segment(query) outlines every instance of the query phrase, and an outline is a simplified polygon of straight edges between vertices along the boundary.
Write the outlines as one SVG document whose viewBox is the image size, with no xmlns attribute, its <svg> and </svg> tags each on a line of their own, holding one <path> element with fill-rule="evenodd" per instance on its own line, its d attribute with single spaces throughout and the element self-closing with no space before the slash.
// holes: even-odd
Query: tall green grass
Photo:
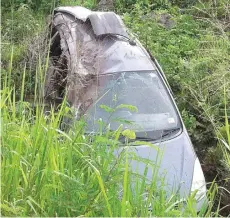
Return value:
<svg viewBox="0 0 230 218">
<path fill-rule="evenodd" d="M 216 124 L 216 130 L 218 138 L 223 154 L 224 159 L 223 161 L 226 166 L 227 169 L 230 169 L 230 128 L 228 111 L 227 107 L 228 103 L 227 100 L 227 95 L 226 84 L 224 84 L 223 96 L 224 108 L 224 125 L 220 126 L 217 126 Z M 229 179 L 230 179 L 230 178 L 226 178 Z"/>
<path fill-rule="evenodd" d="M 197 214 L 194 205 L 195 199 L 193 195 L 188 197 L 185 201 L 181 201 L 179 196 L 174 194 L 168 195 L 165 191 L 164 179 L 158 176 L 159 163 L 154 163 L 148 160 L 141 160 L 132 153 L 130 144 L 126 141 L 123 151 L 116 155 L 115 151 L 120 149 L 118 139 L 122 132 L 120 128 L 113 133 L 108 132 L 91 137 L 84 134 L 85 123 L 81 121 L 73 121 L 71 127 L 65 131 L 61 128 L 62 118 L 71 112 L 65 100 L 57 109 L 51 108 L 49 112 L 45 113 L 40 94 L 42 89 L 47 65 L 43 66 L 41 64 L 37 67 L 34 104 L 27 103 L 24 94 L 26 67 L 23 72 L 20 98 L 16 100 L 16 90 L 10 77 L 12 70 L 11 66 L 8 73 L 4 79 L 1 94 L 1 129 L 2 133 L 1 160 L 1 216 L 128 216 L 207 216 L 218 215 L 218 212 L 212 212 L 212 203 L 215 196 L 216 188 L 214 184 L 208 193 L 210 204 Z M 143 162 L 154 171 L 151 183 L 146 181 L 147 166 L 143 177 L 130 171 L 129 163 L 132 159 Z M 12 66 L 14 54 L 12 49 L 10 64 Z"/>
</svg>

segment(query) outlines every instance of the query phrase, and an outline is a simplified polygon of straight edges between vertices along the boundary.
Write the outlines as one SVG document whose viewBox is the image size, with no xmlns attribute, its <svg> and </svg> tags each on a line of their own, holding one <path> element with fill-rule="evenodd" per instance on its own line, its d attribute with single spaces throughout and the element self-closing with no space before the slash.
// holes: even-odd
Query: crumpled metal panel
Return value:
<svg viewBox="0 0 230 218">
<path fill-rule="evenodd" d="M 73 7 L 69 7 L 67 6 L 65 7 L 59 7 L 54 10 L 56 12 L 66 13 L 70 14 L 76 18 L 83 21 L 84 22 L 86 21 L 88 17 L 92 12 L 89 10 L 83 7 L 77 6 Z"/>
<path fill-rule="evenodd" d="M 99 36 L 101 35 L 110 34 L 119 35 L 123 36 L 128 37 L 128 35 L 126 31 L 123 23 L 120 17 L 118 16 L 113 12 L 95 12 L 91 14 L 88 17 L 90 21 L 94 31 L 95 35 Z"/>
<path fill-rule="evenodd" d="M 114 34 L 121 35 L 127 37 L 128 37 L 128 35 L 125 29 L 123 22 L 120 17 L 113 12 L 93 12 L 83 7 L 77 6 L 73 7 L 60 7 L 56 9 L 55 8 L 55 13 L 67 13 L 84 22 L 88 19 L 90 20 L 94 33 L 97 36 L 108 34 Z"/>
</svg>

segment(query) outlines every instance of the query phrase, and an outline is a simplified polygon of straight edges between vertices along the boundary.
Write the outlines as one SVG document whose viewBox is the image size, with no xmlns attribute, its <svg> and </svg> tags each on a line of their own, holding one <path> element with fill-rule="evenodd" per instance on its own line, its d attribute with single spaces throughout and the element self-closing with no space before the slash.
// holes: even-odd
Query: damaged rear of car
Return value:
<svg viewBox="0 0 230 218">
<path fill-rule="evenodd" d="M 198 159 L 195 153 L 190 139 L 184 125 L 163 72 L 156 60 L 145 50 L 137 40 L 132 40 L 126 30 L 121 18 L 113 12 L 93 12 L 83 7 L 58 7 L 54 12 L 51 28 L 50 64 L 45 85 L 45 100 L 51 103 L 60 103 L 66 94 L 68 103 L 74 108 L 76 120 L 84 115 L 87 124 L 86 133 L 97 133 L 99 129 L 98 120 L 102 119 L 113 131 L 119 127 L 121 120 L 126 120 L 123 124 L 123 129 L 132 129 L 136 134 L 136 140 L 143 141 L 143 145 L 130 147 L 137 156 L 155 162 L 157 158 L 157 151 L 150 146 L 145 145 L 145 141 L 153 143 L 164 150 L 159 173 L 167 172 L 165 179 L 168 187 L 168 192 L 173 191 L 179 194 L 183 200 L 196 190 L 197 210 L 201 209 L 202 204 L 206 201 L 206 188 L 204 176 Z M 147 164 L 132 160 L 130 164 L 130 169 L 143 175 Z M 123 105 L 130 105 L 138 109 L 130 111 Z M 148 170 L 146 176 L 150 181 L 152 177 L 152 171 Z M 122 146 L 116 151 L 117 155 L 123 150 Z M 105 108 L 112 109 L 113 113 L 108 113 Z"/>
</svg>

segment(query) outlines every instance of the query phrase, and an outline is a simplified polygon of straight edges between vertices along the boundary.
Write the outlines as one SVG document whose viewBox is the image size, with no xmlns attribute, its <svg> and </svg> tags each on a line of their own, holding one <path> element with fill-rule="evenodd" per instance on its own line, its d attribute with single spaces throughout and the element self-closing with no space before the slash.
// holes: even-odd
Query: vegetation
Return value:
<svg viewBox="0 0 230 218">
<path fill-rule="evenodd" d="M 71 110 L 64 101 L 57 112 L 51 110 L 49 114 L 44 115 L 44 108 L 37 106 L 33 109 L 27 102 L 23 101 L 23 91 L 20 101 L 16 101 L 15 88 L 9 87 L 4 83 L 1 102 L 3 127 L 2 143 L 2 181 L 1 210 L 3 216 L 130 216 L 174 216 L 196 216 L 195 201 L 194 194 L 183 201 L 176 195 L 167 196 L 164 189 L 164 178 L 157 177 L 160 163 L 161 150 L 159 150 L 159 159 L 154 163 L 146 159 L 139 160 L 146 163 L 153 171 L 152 181 L 146 181 L 145 173 L 142 177 L 128 171 L 128 160 L 134 160 L 138 161 L 138 156 L 134 155 L 129 145 L 128 139 L 135 139 L 135 133 L 128 130 L 122 131 L 122 125 L 114 133 L 108 132 L 91 137 L 84 134 L 84 122 L 76 121 L 68 132 L 63 132 L 60 128 L 62 118 Z M 204 205 L 198 216 L 216 216 L 218 211 L 212 212 L 213 202 L 216 190 L 214 183 L 208 193 L 210 204 Z M 119 149 L 119 139 L 120 135 L 126 136 L 126 149 L 117 155 L 115 151 Z M 22 90 L 24 90 L 25 80 L 25 71 L 23 72 Z M 159 149 L 150 143 L 148 144 L 158 150 Z"/>
<path fill-rule="evenodd" d="M 1 210 L 3 216 L 150 216 L 197 216 L 193 207 L 194 197 L 190 196 L 185 207 L 183 203 L 178 202 L 179 196 L 166 196 L 163 190 L 164 182 L 163 178 L 154 178 L 150 185 L 144 178 L 137 178 L 128 171 L 127 164 L 127 157 L 138 158 L 128 149 L 117 158 L 114 153 L 118 145 L 118 138 L 122 131 L 118 129 L 116 134 L 106 133 L 93 138 L 84 136 L 84 122 L 75 122 L 73 128 L 65 132 L 61 130 L 60 126 L 63 115 L 67 114 L 71 110 L 64 101 L 58 111 L 53 110 L 48 114 L 44 114 L 44 108 L 41 104 L 40 96 L 47 67 L 47 54 L 44 48 L 46 37 L 45 33 L 49 20 L 49 15 L 54 7 L 60 5 L 82 5 L 95 10 L 98 4 L 96 0 L 79 1 L 75 0 L 57 0 L 52 2 L 41 0 L 2 0 L 2 41 L 1 92 L 1 114 L 2 146 L 1 159 L 2 181 Z M 230 201 L 230 127 L 229 119 L 230 109 L 230 26 L 230 6 L 228 0 L 213 1 L 179 0 L 167 1 L 153 0 L 115 0 L 114 6 L 117 13 L 121 14 L 124 21 L 129 29 L 159 61 L 173 90 L 178 105 L 185 123 L 201 161 L 208 182 L 217 181 L 219 186 L 218 192 L 213 182 L 210 188 L 209 195 L 210 205 L 200 212 L 199 216 L 216 216 L 220 213 L 226 215 L 230 214 L 228 205 Z M 141 188 L 145 185 L 155 199 L 148 197 L 145 201 L 137 196 L 143 195 L 146 191 Z M 129 183 L 131 177 L 134 182 L 135 193 Z M 154 171 L 158 171 L 156 165 L 149 163 Z M 160 187 L 157 187 L 157 180 L 161 181 Z M 31 54 L 31 45 L 36 49 Z M 150 202 L 153 209 L 149 210 Z M 220 204 L 218 196 L 222 197 Z M 111 145 L 109 149 L 105 144 Z M 124 190 L 122 195 L 119 190 Z"/>
</svg>

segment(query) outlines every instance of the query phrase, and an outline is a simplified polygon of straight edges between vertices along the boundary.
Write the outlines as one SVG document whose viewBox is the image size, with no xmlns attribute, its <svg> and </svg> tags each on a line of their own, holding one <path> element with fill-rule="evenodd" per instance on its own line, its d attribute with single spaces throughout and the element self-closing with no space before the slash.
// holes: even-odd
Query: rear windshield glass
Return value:
<svg viewBox="0 0 230 218">
<path fill-rule="evenodd" d="M 160 134 L 155 134 L 166 130 L 177 129 L 181 127 L 181 123 L 170 96 L 161 78 L 156 71 L 151 72 L 124 72 L 105 75 L 99 77 L 96 85 L 92 86 L 89 92 L 94 94 L 93 104 L 90 104 L 86 112 L 87 128 L 87 132 L 97 132 L 99 127 L 99 119 L 112 130 L 116 130 L 122 123 L 124 129 L 128 128 L 134 130 L 136 133 L 143 132 L 151 133 L 151 137 L 156 138 Z"/>
</svg>

